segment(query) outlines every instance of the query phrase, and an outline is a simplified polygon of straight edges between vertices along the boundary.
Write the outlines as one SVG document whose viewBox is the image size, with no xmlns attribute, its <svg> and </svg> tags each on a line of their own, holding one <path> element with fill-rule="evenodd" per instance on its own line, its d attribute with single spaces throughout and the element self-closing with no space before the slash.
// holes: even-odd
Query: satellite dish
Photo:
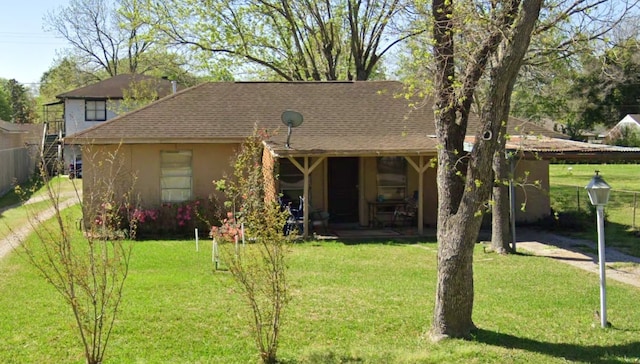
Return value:
<svg viewBox="0 0 640 364">
<path fill-rule="evenodd" d="M 289 145 L 292 129 L 292 128 L 300 126 L 303 122 L 303 115 L 298 112 L 291 110 L 286 110 L 282 113 L 281 118 L 282 122 L 288 127 L 288 131 L 286 145 L 285 143 L 286 148 L 290 148 L 290 143 Z"/>
</svg>

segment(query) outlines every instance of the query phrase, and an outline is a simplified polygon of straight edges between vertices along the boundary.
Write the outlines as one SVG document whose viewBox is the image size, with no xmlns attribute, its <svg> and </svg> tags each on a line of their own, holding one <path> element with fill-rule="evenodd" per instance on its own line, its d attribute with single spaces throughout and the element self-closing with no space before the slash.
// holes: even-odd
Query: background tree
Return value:
<svg viewBox="0 0 640 364">
<path fill-rule="evenodd" d="M 208 67 L 234 68 L 236 74 L 247 74 L 289 80 L 326 80 L 349 79 L 368 80 L 380 70 L 380 59 L 399 43 L 421 31 L 412 29 L 400 31 L 398 25 L 405 24 L 409 2 L 397 0 L 371 1 L 342 0 L 338 1 L 276 1 L 266 0 L 209 2 L 206 7 L 194 0 L 172 1 L 168 0 L 154 1 L 148 0 L 145 12 L 149 17 L 147 21 L 164 34 L 170 44 L 189 47 L 196 50 L 203 64 Z"/>
<path fill-rule="evenodd" d="M 12 112 L 11 107 L 9 103 L 9 95 L 4 86 L 6 81 L 0 80 L 0 120 L 10 121 L 12 117 Z"/>
<path fill-rule="evenodd" d="M 88 71 L 81 68 L 77 60 L 70 56 L 56 61 L 54 65 L 42 75 L 40 80 L 39 97 L 42 104 L 56 100 L 56 96 L 65 92 L 88 85 L 95 81 L 95 75 Z"/>
<path fill-rule="evenodd" d="M 14 79 L 5 81 L 3 87 L 8 96 L 8 100 L 11 113 L 10 120 L 15 123 L 32 123 L 36 121 L 35 108 L 35 101 L 29 90 L 17 81 Z"/>
<path fill-rule="evenodd" d="M 625 1 L 613 6 L 602 6 L 587 14 L 574 13 L 572 18 L 568 17 L 554 28 L 538 26 L 539 30 L 525 63 L 514 93 L 513 114 L 532 120 L 546 121 L 558 131 L 568 134 L 572 139 L 581 140 L 582 131 L 592 130 L 597 125 L 611 126 L 616 123 L 626 114 L 637 112 L 638 94 L 632 85 L 638 83 L 638 50 L 637 11 L 632 10 L 639 4 L 635 1 Z M 556 29 L 568 24 L 582 25 L 581 28 L 562 31 Z M 582 20 L 574 20 L 579 15 Z"/>
<path fill-rule="evenodd" d="M 140 21 L 138 0 L 71 0 L 68 6 L 49 12 L 44 18 L 46 30 L 55 32 L 70 43 L 72 52 L 82 69 L 89 70 L 93 75 L 103 71 L 109 77 L 124 73 L 145 73 L 140 66 L 141 61 L 147 52 L 152 51 L 154 44 L 150 27 Z M 107 77 L 97 77 L 98 80 Z"/>
<path fill-rule="evenodd" d="M 581 124 L 587 127 L 599 124 L 609 127 L 614 125 L 628 114 L 640 114 L 640 63 L 640 40 L 634 37 L 614 44 L 599 57 L 590 59 L 591 63 L 587 65 L 590 72 L 581 75 L 575 84 L 574 94 L 585 99 L 586 104 L 580 116 Z"/>
</svg>

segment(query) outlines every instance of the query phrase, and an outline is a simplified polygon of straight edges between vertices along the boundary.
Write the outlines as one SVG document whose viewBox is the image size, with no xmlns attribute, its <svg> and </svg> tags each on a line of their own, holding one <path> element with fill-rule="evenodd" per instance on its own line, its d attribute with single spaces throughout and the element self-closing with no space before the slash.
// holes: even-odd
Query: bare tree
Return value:
<svg viewBox="0 0 640 364">
<path fill-rule="evenodd" d="M 124 73 L 143 73 L 144 70 L 140 68 L 143 55 L 151 50 L 154 44 L 149 33 L 150 27 L 140 21 L 138 0 L 71 0 L 68 6 L 47 13 L 44 19 L 46 30 L 55 32 L 70 43 L 73 51 L 84 66 L 94 72 L 103 71 L 109 76 L 113 76 Z"/>
<path fill-rule="evenodd" d="M 220 246 L 220 254 L 237 284 L 237 290 L 244 300 L 251 313 L 249 320 L 256 345 L 263 363 L 268 364 L 277 363 L 277 353 L 282 324 L 282 317 L 290 297 L 288 289 L 286 260 L 291 236 L 283 236 L 283 228 L 288 215 L 265 191 L 264 177 L 274 171 L 264 171 L 262 138 L 255 134 L 243 143 L 240 150 L 232 161 L 233 174 L 222 180 L 214 181 L 218 189 L 223 191 L 227 198 L 224 205 L 227 209 L 226 217 L 222 218 L 222 226 L 212 228 L 213 237 L 225 243 Z M 239 239 L 245 238 L 250 243 L 240 247 Z"/>
<path fill-rule="evenodd" d="M 53 221 L 38 221 L 34 214 L 30 220 L 35 234 L 35 239 L 29 239 L 22 246 L 22 250 L 44 278 L 49 283 L 57 290 L 71 309 L 87 363 L 92 364 L 102 363 L 111 335 L 120 306 L 125 281 L 128 275 L 132 245 L 130 241 L 124 240 L 125 236 L 134 231 L 135 221 L 129 216 L 123 216 L 123 212 L 133 211 L 130 191 L 121 196 L 116 193 L 122 165 L 115 155 L 95 155 L 84 153 L 86 159 L 100 158 L 101 164 L 110 174 L 89 174 L 97 183 L 98 188 L 90 194 L 82 197 L 83 202 L 79 202 L 82 207 L 84 226 L 84 231 L 77 229 L 78 222 L 68 210 L 63 210 L 60 196 L 55 181 L 50 181 L 47 172 L 42 170 L 40 174 L 45 184 L 49 205 L 54 212 Z M 128 231 L 120 230 L 124 221 L 133 223 Z M 82 199 L 76 190 L 78 201 Z"/>
</svg>

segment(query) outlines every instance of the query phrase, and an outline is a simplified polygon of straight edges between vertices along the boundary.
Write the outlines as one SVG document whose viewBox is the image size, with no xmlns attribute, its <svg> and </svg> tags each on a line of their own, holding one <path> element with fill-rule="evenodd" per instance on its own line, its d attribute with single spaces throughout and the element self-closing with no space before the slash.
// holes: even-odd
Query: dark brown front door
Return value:
<svg viewBox="0 0 640 364">
<path fill-rule="evenodd" d="M 328 201 L 330 217 L 330 221 L 334 223 L 354 223 L 359 221 L 358 206 L 359 193 L 358 192 L 359 158 L 355 157 L 336 157 L 328 159 Z"/>
</svg>

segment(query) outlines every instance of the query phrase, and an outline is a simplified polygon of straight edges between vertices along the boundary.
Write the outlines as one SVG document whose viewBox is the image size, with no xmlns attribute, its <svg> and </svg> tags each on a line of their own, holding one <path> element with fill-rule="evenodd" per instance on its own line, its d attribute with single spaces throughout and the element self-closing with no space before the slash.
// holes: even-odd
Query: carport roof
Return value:
<svg viewBox="0 0 640 364">
<path fill-rule="evenodd" d="M 506 145 L 506 149 L 534 155 L 544 159 L 550 159 L 599 162 L 597 161 L 617 161 L 615 160 L 635 161 L 640 160 L 640 148 L 633 148 L 602 144 L 587 143 L 569 140 L 541 137 L 527 136 L 523 137 L 519 136 L 515 136 L 510 138 Z"/>
</svg>

